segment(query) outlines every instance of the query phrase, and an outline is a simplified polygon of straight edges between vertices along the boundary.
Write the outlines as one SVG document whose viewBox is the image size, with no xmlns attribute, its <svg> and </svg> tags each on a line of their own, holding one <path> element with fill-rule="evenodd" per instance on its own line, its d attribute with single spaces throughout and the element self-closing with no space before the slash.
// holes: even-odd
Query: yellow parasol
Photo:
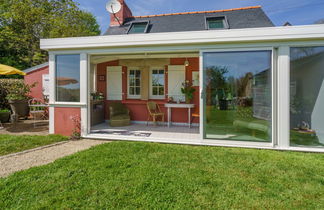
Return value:
<svg viewBox="0 0 324 210">
<path fill-rule="evenodd" d="M 27 74 L 13 67 L 1 64 L 0 65 L 0 75 L 12 75 L 17 74 L 21 75 L 25 75 Z"/>
</svg>

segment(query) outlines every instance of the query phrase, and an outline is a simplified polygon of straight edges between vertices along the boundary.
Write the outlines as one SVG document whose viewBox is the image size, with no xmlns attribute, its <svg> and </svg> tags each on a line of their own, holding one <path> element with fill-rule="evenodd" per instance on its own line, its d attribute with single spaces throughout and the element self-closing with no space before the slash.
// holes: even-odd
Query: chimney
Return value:
<svg viewBox="0 0 324 210">
<path fill-rule="evenodd" d="M 117 13 L 114 15 L 115 14 L 110 14 L 110 26 L 119 26 L 119 23 L 121 24 L 123 24 L 127 18 L 131 17 L 133 16 L 131 11 L 127 5 L 124 0 L 118 0 L 121 4 L 121 10 Z M 117 16 L 118 20 L 116 18 Z"/>
</svg>

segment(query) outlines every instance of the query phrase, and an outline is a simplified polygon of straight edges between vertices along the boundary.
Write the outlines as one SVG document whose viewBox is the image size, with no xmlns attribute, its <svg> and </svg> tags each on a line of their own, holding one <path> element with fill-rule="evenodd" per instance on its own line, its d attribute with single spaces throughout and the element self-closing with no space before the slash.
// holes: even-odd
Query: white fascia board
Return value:
<svg viewBox="0 0 324 210">
<path fill-rule="evenodd" d="M 40 39 L 40 45 L 41 49 L 46 50 L 82 49 L 88 48 L 119 47 L 144 46 L 153 45 L 165 45 L 188 44 L 218 43 L 239 42 L 245 42 L 284 41 L 301 40 L 324 39 L 324 24 L 320 24 L 316 25 L 294 26 L 267 27 L 259 28 L 239 29 L 219 30 L 180 32 L 137 34 L 115 35 L 84 37 L 63 38 L 49 39 Z"/>
</svg>

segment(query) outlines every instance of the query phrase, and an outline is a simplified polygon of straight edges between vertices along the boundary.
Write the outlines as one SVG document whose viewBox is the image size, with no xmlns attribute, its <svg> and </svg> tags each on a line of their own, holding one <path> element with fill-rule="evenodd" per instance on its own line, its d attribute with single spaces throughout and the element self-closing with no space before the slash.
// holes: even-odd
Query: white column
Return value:
<svg viewBox="0 0 324 210">
<path fill-rule="evenodd" d="M 88 55 L 85 53 L 81 53 L 80 56 L 80 103 L 82 104 L 81 111 L 81 136 L 85 136 L 88 132 L 88 110 L 87 112 L 88 104 L 88 88 L 89 84 L 88 83 L 89 79 L 89 75 L 88 70 L 89 72 L 88 63 L 89 65 L 88 59 Z"/>
<path fill-rule="evenodd" d="M 50 77 L 49 84 L 49 105 L 50 103 L 49 112 L 49 132 L 50 134 L 54 134 L 55 130 L 54 129 L 54 121 L 55 123 L 54 114 L 54 107 L 52 107 L 52 105 L 55 101 L 55 62 L 55 54 L 51 53 L 49 53 L 49 79 Z"/>
<path fill-rule="evenodd" d="M 288 148 L 290 143 L 290 124 L 289 126 L 290 120 L 290 82 L 290 48 L 287 46 L 283 46 L 278 48 L 278 63 L 277 74 L 278 94 L 277 109 L 278 107 L 277 116 L 277 132 L 278 130 L 277 137 L 278 147 L 283 148 Z"/>
<path fill-rule="evenodd" d="M 199 62 L 199 100 L 200 98 L 199 103 L 199 127 L 200 137 L 202 141 L 204 137 L 204 131 L 205 111 L 203 110 L 204 108 L 204 97 L 206 97 L 206 95 L 204 92 L 204 84 L 203 79 L 204 81 L 203 72 L 203 53 L 204 52 L 200 51 Z"/>
</svg>

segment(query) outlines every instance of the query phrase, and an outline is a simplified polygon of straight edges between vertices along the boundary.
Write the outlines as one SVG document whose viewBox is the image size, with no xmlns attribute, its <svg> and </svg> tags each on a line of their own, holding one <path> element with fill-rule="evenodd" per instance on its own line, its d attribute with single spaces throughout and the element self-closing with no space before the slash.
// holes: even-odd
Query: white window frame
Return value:
<svg viewBox="0 0 324 210">
<path fill-rule="evenodd" d="M 165 84 L 166 72 L 164 67 L 151 67 L 150 71 L 149 84 L 149 98 L 152 99 L 165 99 L 165 97 L 166 93 L 165 95 L 166 86 Z M 163 85 L 164 90 L 164 94 L 162 95 L 153 95 L 153 79 L 152 81 L 153 76 L 152 76 L 153 74 L 153 70 L 159 70 L 157 71 L 163 70 L 164 74 L 163 73 L 164 77 L 164 87 Z"/>
<path fill-rule="evenodd" d="M 200 132 L 201 142 L 206 144 L 213 143 L 213 144 L 226 145 L 241 146 L 248 147 L 250 146 L 262 148 L 273 148 L 276 143 L 277 132 L 278 130 L 276 126 L 278 121 L 278 117 L 277 116 L 278 112 L 277 108 L 276 81 L 276 75 L 277 69 L 275 55 L 276 55 L 276 51 L 274 47 L 260 47 L 242 48 L 234 47 L 232 48 L 224 48 L 208 50 L 201 50 L 200 53 L 200 113 Z M 272 59 L 271 63 L 272 67 L 271 69 L 272 73 L 271 72 L 272 86 L 272 114 L 271 118 L 272 120 L 271 124 L 272 128 L 271 138 L 271 142 L 260 142 L 238 141 L 229 140 L 213 139 L 207 139 L 204 128 L 206 119 L 206 114 L 204 109 L 205 103 L 205 96 L 204 83 L 205 75 L 203 69 L 203 53 L 222 52 L 234 52 L 265 51 L 263 50 L 271 51 L 271 59 Z"/>
<path fill-rule="evenodd" d="M 130 74 L 130 71 L 135 70 L 135 71 L 137 70 L 141 72 L 141 77 L 142 75 L 142 70 L 138 67 L 128 67 L 127 72 L 127 98 L 130 99 L 139 99 L 141 98 L 141 94 L 137 95 L 131 95 L 129 89 L 130 91 L 130 80 L 129 82 L 130 76 L 129 78 Z M 141 81 L 142 83 L 142 79 L 140 76 L 140 94 L 142 91 L 142 86 Z M 137 87 L 139 86 L 135 86 L 133 87 Z"/>
</svg>

